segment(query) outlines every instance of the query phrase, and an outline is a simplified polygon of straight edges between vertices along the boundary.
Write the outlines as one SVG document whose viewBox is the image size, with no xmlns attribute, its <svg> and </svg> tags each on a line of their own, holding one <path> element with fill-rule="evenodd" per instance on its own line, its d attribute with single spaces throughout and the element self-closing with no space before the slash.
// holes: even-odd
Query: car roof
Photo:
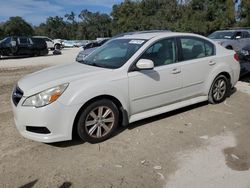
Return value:
<svg viewBox="0 0 250 188">
<path fill-rule="evenodd" d="M 214 32 L 232 32 L 245 31 L 250 32 L 250 29 L 229 29 L 225 30 L 219 30 Z"/>
<path fill-rule="evenodd" d="M 205 38 L 205 37 L 195 34 L 189 33 L 171 32 L 166 31 L 164 32 L 160 32 L 144 33 L 138 33 L 126 35 L 119 37 L 117 38 L 122 39 L 138 39 L 149 40 L 155 37 L 163 37 L 184 36 L 192 36 L 196 37 Z"/>
<path fill-rule="evenodd" d="M 122 33 L 118 34 L 112 38 L 116 38 L 121 37 L 127 35 L 141 34 L 146 33 L 154 33 L 158 32 L 156 33 L 165 32 L 172 32 L 169 30 L 145 30 L 141 31 L 135 31 Z"/>
<path fill-rule="evenodd" d="M 33 36 L 33 38 L 48 38 L 50 37 L 44 36 Z"/>
</svg>

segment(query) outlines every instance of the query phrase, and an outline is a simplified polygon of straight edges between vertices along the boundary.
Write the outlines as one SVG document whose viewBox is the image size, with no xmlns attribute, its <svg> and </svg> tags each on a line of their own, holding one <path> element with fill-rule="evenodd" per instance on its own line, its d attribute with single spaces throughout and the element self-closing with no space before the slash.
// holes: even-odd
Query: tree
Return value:
<svg viewBox="0 0 250 188">
<path fill-rule="evenodd" d="M 69 13 L 71 14 L 65 14 L 65 16 L 67 20 L 66 25 L 68 36 L 70 38 L 76 39 L 77 37 L 78 24 L 75 19 L 76 18 L 76 14 L 73 12 Z"/>
<path fill-rule="evenodd" d="M 33 35 L 34 30 L 33 30 L 32 26 L 28 23 L 22 18 L 18 16 L 14 17 L 10 17 L 9 20 L 4 23 L 2 27 L 4 31 L 5 35 L 12 36 L 28 36 Z"/>
<path fill-rule="evenodd" d="M 0 40 L 4 38 L 5 36 L 3 28 L 3 24 L 1 22 L 0 25 Z"/>
<path fill-rule="evenodd" d="M 94 12 L 94 13 L 87 10 L 82 10 L 80 14 L 79 15 L 80 20 L 81 18 L 80 28 L 84 33 L 85 39 L 95 39 L 98 37 L 109 37 L 111 34 L 111 19 L 109 15 L 107 14 L 102 14 L 98 12 Z"/>
<path fill-rule="evenodd" d="M 250 0 L 241 0 L 240 9 L 240 25 L 242 26 L 249 27 L 250 21 Z"/>
<path fill-rule="evenodd" d="M 63 19 L 62 17 L 56 16 L 55 17 L 51 17 L 47 18 L 46 23 L 43 23 L 38 26 L 40 27 L 36 27 L 36 34 L 39 34 L 47 36 L 53 38 L 61 38 L 66 39 L 70 38 L 68 37 L 69 35 L 67 31 L 66 24 Z"/>
<path fill-rule="evenodd" d="M 126 0 L 120 4 L 116 5 L 114 5 L 111 13 L 112 19 L 113 17 L 112 24 L 112 34 L 116 34 L 118 33 L 131 31 L 140 30 L 142 29 L 141 22 L 142 24 L 142 11 L 140 7 L 140 3 L 135 1 Z"/>
</svg>

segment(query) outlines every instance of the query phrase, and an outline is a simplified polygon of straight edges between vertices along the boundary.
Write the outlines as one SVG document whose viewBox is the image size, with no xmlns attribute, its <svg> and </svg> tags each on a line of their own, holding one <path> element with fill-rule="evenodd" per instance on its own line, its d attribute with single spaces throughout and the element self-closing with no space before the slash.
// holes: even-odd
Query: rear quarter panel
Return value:
<svg viewBox="0 0 250 188">
<path fill-rule="evenodd" d="M 239 62 L 237 62 L 234 58 L 235 51 L 226 49 L 225 48 L 221 46 L 216 44 L 216 60 L 215 58 L 216 64 L 210 74 L 204 85 L 204 94 L 208 94 L 211 86 L 215 78 L 220 74 L 224 72 L 228 73 L 230 76 L 230 80 L 232 88 L 237 82 L 239 78 L 240 71 L 240 67 Z"/>
</svg>

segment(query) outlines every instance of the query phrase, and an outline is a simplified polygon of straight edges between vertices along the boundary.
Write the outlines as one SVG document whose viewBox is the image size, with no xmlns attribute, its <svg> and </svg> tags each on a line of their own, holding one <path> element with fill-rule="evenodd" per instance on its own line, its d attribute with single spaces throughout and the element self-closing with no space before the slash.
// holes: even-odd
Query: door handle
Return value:
<svg viewBox="0 0 250 188">
<path fill-rule="evenodd" d="M 181 70 L 177 68 L 173 68 L 175 69 L 172 69 L 172 74 L 177 74 L 181 73 Z"/>
<path fill-rule="evenodd" d="M 210 62 L 209 60 L 209 65 L 211 65 L 211 66 L 216 64 L 216 62 L 211 60 Z"/>
</svg>

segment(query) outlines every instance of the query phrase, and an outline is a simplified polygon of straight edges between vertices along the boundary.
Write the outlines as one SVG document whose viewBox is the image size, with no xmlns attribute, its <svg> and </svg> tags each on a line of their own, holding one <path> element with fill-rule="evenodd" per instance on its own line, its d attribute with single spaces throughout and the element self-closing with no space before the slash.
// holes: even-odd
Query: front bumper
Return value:
<svg viewBox="0 0 250 188">
<path fill-rule="evenodd" d="M 12 100 L 11 101 L 14 116 L 14 120 L 17 128 L 21 135 L 29 139 L 41 142 L 48 143 L 63 141 L 72 139 L 72 130 L 75 117 L 80 107 L 76 105 L 71 106 L 67 106 L 57 101 L 51 104 L 41 108 L 29 107 L 22 106 L 22 104 L 25 99 L 24 96 L 20 101 L 16 107 Z M 32 132 L 27 130 L 27 126 L 36 127 L 45 127 L 51 132 L 47 134 L 39 133 Z"/>
</svg>

